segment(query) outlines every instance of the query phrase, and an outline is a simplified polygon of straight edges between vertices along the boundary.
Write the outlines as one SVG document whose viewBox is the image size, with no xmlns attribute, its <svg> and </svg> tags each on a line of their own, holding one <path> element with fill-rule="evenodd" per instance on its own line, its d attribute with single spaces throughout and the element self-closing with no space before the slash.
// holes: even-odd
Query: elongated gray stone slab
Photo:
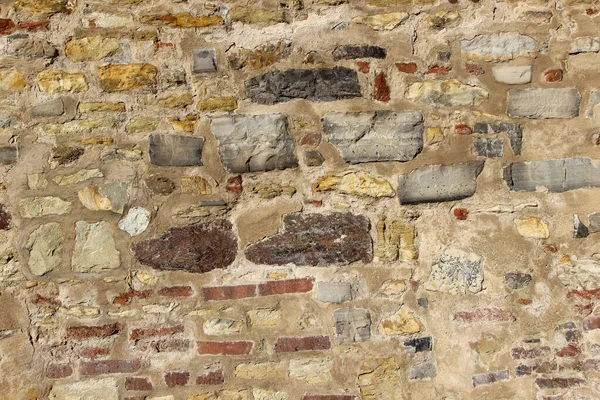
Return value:
<svg viewBox="0 0 600 400">
<path fill-rule="evenodd" d="M 268 171 L 277 169 L 296 168 L 298 164 L 294 151 L 294 142 L 287 132 L 287 120 L 285 115 L 279 114 L 266 114 L 264 115 L 235 115 L 213 118 L 211 122 L 211 129 L 219 143 L 219 151 L 224 167 L 231 172 L 238 173 L 260 171 Z"/>
<path fill-rule="evenodd" d="M 476 181 L 484 166 L 484 161 L 472 161 L 465 163 L 442 165 L 426 165 L 414 170 L 408 174 L 400 176 L 399 182 L 398 195 L 399 199 L 402 204 L 437 202 L 441 202 L 461 199 L 472 196 L 476 190 Z"/>
<path fill-rule="evenodd" d="M 423 140 L 422 136 L 424 128 L 422 112 L 418 111 L 378 111 L 380 112 L 350 113 L 332 113 L 325 116 L 322 121 L 324 131 L 327 135 L 329 140 L 340 152 L 345 161 L 353 164 L 365 162 L 384 161 L 408 161 L 416 157 L 421 151 L 423 147 Z"/>
<path fill-rule="evenodd" d="M 478 35 L 471 39 L 461 41 L 461 50 L 463 57 L 468 58 L 485 60 L 489 61 L 496 60 L 508 60 L 516 57 L 533 55 L 536 52 L 537 44 L 536 40 L 528 36 L 517 34 L 511 34 L 507 35 Z"/>
<path fill-rule="evenodd" d="M 533 192 L 546 189 L 550 192 L 562 192 L 582 188 L 600 187 L 600 165 L 597 161 L 586 158 L 568 158 L 561 159 L 527 162 L 518 162 L 507 165 L 504 169 L 504 178 L 511 190 L 520 191 Z"/>
<path fill-rule="evenodd" d="M 578 90 L 574 88 L 530 88 L 528 89 L 521 89 L 509 90 L 507 96 L 507 113 L 510 117 L 517 118 L 545 119 L 554 118 L 573 118 L 578 116 L 581 100 L 581 96 Z"/>
</svg>

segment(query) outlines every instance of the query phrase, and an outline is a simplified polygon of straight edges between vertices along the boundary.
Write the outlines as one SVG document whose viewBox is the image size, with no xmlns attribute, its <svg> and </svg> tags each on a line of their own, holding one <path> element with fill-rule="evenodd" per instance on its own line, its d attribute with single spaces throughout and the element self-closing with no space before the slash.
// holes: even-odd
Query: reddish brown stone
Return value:
<svg viewBox="0 0 600 400">
<path fill-rule="evenodd" d="M 227 192 L 236 193 L 242 193 L 243 190 L 242 179 L 241 175 L 237 175 L 237 176 L 230 178 L 227 180 L 226 189 Z"/>
<path fill-rule="evenodd" d="M 581 353 L 581 349 L 578 345 L 574 344 L 569 344 L 558 351 L 556 354 L 559 357 L 574 357 L 580 354 Z"/>
<path fill-rule="evenodd" d="M 125 384 L 125 389 L 133 391 L 148 391 L 153 390 L 153 386 L 151 382 L 148 378 L 144 377 L 126 377 Z"/>
<path fill-rule="evenodd" d="M 282 338 L 280 338 L 275 342 L 274 349 L 275 353 L 303 351 L 320 350 L 325 350 L 331 347 L 330 341 L 328 336 L 315 336 L 313 337 Z"/>
<path fill-rule="evenodd" d="M 440 66 L 436 64 L 429 66 L 427 73 L 430 74 L 440 74 L 444 75 L 448 74 L 451 70 L 452 69 L 450 66 L 444 67 L 446 66 Z"/>
<path fill-rule="evenodd" d="M 454 321 L 459 323 L 468 324 L 484 322 L 496 323 L 507 322 L 512 322 L 516 320 L 513 314 L 509 311 L 494 307 L 487 308 L 479 308 L 467 311 L 461 311 L 454 314 Z"/>
<path fill-rule="evenodd" d="M 417 64 L 415 63 L 396 63 L 396 66 L 400 72 L 411 74 L 412 74 L 416 73 L 417 69 Z"/>
<path fill-rule="evenodd" d="M 278 295 L 282 294 L 299 293 L 303 293 L 311 291 L 313 287 L 314 279 L 312 278 L 300 278 L 296 279 L 277 281 L 272 281 L 264 283 L 259 285 L 259 292 L 260 296 Z"/>
<path fill-rule="evenodd" d="M 67 363 L 68 364 L 50 364 L 46 369 L 46 377 L 53 379 L 60 379 L 68 377 L 72 375 L 73 371 L 71 365 Z"/>
<path fill-rule="evenodd" d="M 184 372 L 173 371 L 167 372 L 164 376 L 165 382 L 168 387 L 185 386 L 189 382 L 190 374 L 188 371 Z"/>
<path fill-rule="evenodd" d="M 584 299 L 587 300 L 600 300 L 600 287 L 595 289 L 588 289 L 576 290 L 572 290 L 568 292 L 567 297 L 570 300 Z"/>
<path fill-rule="evenodd" d="M 159 352 L 184 352 L 189 350 L 190 346 L 190 341 L 186 339 L 163 339 L 165 340 L 160 340 L 152 342 L 150 346 L 154 351 Z"/>
<path fill-rule="evenodd" d="M 160 270 L 177 270 L 195 273 L 202 273 L 227 267 L 235 260 L 237 253 L 237 240 L 232 231 L 232 226 L 230 222 L 225 220 L 216 220 L 211 222 L 194 224 L 179 228 L 179 227 L 169 229 L 162 237 L 148 240 L 135 244 L 133 249 L 139 262 Z"/>
<path fill-rule="evenodd" d="M 468 210 L 465 208 L 455 208 L 453 211 L 453 213 L 456 219 L 461 220 L 466 220 L 468 217 Z"/>
<path fill-rule="evenodd" d="M 319 133 L 307 133 L 301 140 L 301 145 L 317 146 L 321 143 L 322 137 L 323 136 Z"/>
<path fill-rule="evenodd" d="M 31 32 L 44 31 L 48 30 L 48 29 L 50 22 L 49 20 L 41 20 L 37 21 L 22 21 L 17 24 L 17 28 L 20 30 L 25 30 Z"/>
<path fill-rule="evenodd" d="M 176 187 L 174 182 L 168 178 L 162 176 L 155 175 L 148 177 L 145 181 L 146 185 L 150 191 L 154 194 L 161 195 L 169 195 L 174 191 Z"/>
<path fill-rule="evenodd" d="M 107 374 L 124 373 L 133 373 L 138 371 L 141 366 L 140 360 L 98 360 L 94 361 L 86 361 L 81 363 L 80 370 L 81 375 L 92 376 Z"/>
<path fill-rule="evenodd" d="M 204 299 L 208 301 L 213 300 L 227 300 L 254 297 L 256 296 L 257 285 L 239 285 L 237 286 L 231 286 L 209 287 L 202 288 L 202 292 Z"/>
<path fill-rule="evenodd" d="M 254 343 L 250 341 L 237 341 L 221 342 L 217 342 L 199 341 L 198 344 L 198 350 L 199 354 L 208 355 L 245 355 L 250 354 Z"/>
<path fill-rule="evenodd" d="M 150 290 L 139 291 L 131 289 L 127 292 L 123 293 L 119 295 L 113 299 L 113 304 L 124 305 L 129 304 L 133 298 L 147 298 L 152 295 L 152 291 Z"/>
<path fill-rule="evenodd" d="M 224 375 L 222 370 L 215 370 L 213 371 L 208 371 L 197 377 L 196 384 L 201 385 L 218 385 L 224 383 Z"/>
<path fill-rule="evenodd" d="M 178 325 L 173 327 L 155 328 L 141 329 L 133 329 L 130 335 L 130 340 L 136 341 L 144 338 L 160 336 L 169 336 L 174 334 L 179 333 L 184 331 L 184 327 L 182 325 Z"/>
<path fill-rule="evenodd" d="M 367 263 L 372 261 L 373 253 L 369 219 L 365 217 L 348 213 L 333 213 L 329 215 L 293 213 L 283 217 L 284 228 L 281 233 L 249 246 L 245 253 L 248 260 L 258 264 L 281 265 L 288 264 L 317 266 L 346 265 L 356 261 Z"/>
<path fill-rule="evenodd" d="M 517 359 L 530 359 L 551 356 L 551 351 L 550 347 L 546 346 L 538 347 L 528 349 L 522 347 L 518 348 L 513 348 L 511 351 L 512 358 Z"/>
<path fill-rule="evenodd" d="M 471 128 L 467 125 L 463 124 L 459 124 L 455 126 L 455 130 L 457 134 L 464 135 L 470 135 L 473 133 Z"/>
<path fill-rule="evenodd" d="M 170 287 L 166 287 L 162 288 L 158 291 L 159 296 L 172 297 L 187 297 L 192 296 L 193 292 L 191 286 L 174 286 Z"/>
<path fill-rule="evenodd" d="M 592 16 L 598 13 L 598 10 L 597 9 L 589 8 L 587 9 L 586 10 L 586 15 L 591 16 Z"/>
<path fill-rule="evenodd" d="M 584 320 L 584 329 L 587 330 L 591 330 L 600 329 L 600 316 L 592 315 L 585 317 Z"/>
<path fill-rule="evenodd" d="M 8 34 L 12 32 L 15 26 L 14 22 L 10 19 L 8 19 L 0 18 L 0 35 L 4 34 Z"/>
<path fill-rule="evenodd" d="M 558 82 L 562 81 L 563 77 L 563 73 L 562 69 L 553 69 L 555 70 L 550 70 L 545 73 L 544 77 L 547 82 Z"/>
<path fill-rule="evenodd" d="M 366 73 L 365 74 L 370 72 L 370 64 L 369 62 L 361 61 L 357 61 L 356 64 L 358 68 L 359 72 L 364 73 Z"/>
<path fill-rule="evenodd" d="M 465 69 L 468 73 L 472 75 L 477 76 L 484 74 L 485 72 L 483 68 L 475 64 L 467 63 L 465 65 Z"/>
<path fill-rule="evenodd" d="M 574 387 L 578 387 L 584 384 L 585 380 L 578 378 L 570 378 L 557 377 L 553 378 L 537 378 L 536 381 L 537 386 L 541 389 L 556 389 Z"/>
<path fill-rule="evenodd" d="M 31 301 L 35 304 L 42 305 L 46 305 L 50 306 L 57 307 L 61 306 L 62 304 L 59 300 L 46 297 L 42 296 L 38 294 L 35 299 Z"/>
<path fill-rule="evenodd" d="M 110 349 L 108 348 L 96 346 L 88 346 L 90 347 L 85 347 L 83 348 L 79 351 L 79 355 L 84 358 L 93 359 L 100 357 L 106 356 L 110 354 Z"/>
<path fill-rule="evenodd" d="M 390 99 L 390 89 L 387 83 L 385 75 L 382 71 L 375 75 L 374 84 L 374 99 L 378 101 L 384 102 L 388 102 Z"/>
<path fill-rule="evenodd" d="M 548 252 L 554 253 L 558 251 L 558 246 L 555 244 L 545 244 L 544 246 L 544 250 Z"/>
<path fill-rule="evenodd" d="M 119 323 L 115 323 L 99 326 L 76 326 L 67 328 L 67 337 L 70 338 L 80 339 L 81 338 L 103 338 L 118 334 L 121 330 Z"/>
<path fill-rule="evenodd" d="M 519 305 L 529 305 L 533 303 L 532 299 L 526 298 L 521 298 L 516 300 Z"/>
<path fill-rule="evenodd" d="M 12 219 L 11 215 L 4 204 L 0 204 L 0 230 L 6 230 L 10 229 L 11 225 L 11 221 Z"/>
<path fill-rule="evenodd" d="M 586 359 L 588 360 L 581 361 L 577 361 L 573 363 L 572 368 L 574 370 L 584 372 L 589 372 L 593 371 L 597 372 L 600 371 L 600 360 L 598 359 Z"/>
</svg>

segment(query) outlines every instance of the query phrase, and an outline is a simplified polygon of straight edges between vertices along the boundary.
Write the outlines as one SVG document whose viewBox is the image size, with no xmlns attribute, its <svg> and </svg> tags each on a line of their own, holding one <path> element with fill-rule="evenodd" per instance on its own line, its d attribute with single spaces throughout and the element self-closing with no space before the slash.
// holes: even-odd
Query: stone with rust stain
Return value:
<svg viewBox="0 0 600 400">
<path fill-rule="evenodd" d="M 372 243 L 369 232 L 370 224 L 366 217 L 349 213 L 334 213 L 329 215 L 296 213 L 284 216 L 284 226 L 283 231 L 276 235 L 248 247 L 245 253 L 248 260 L 258 264 L 283 265 L 288 263 L 313 266 L 324 265 L 345 265 L 358 261 L 367 263 L 371 261 L 373 256 Z"/>
<path fill-rule="evenodd" d="M 405 307 L 403 307 L 395 313 L 383 319 L 379 326 L 379 333 L 383 335 L 411 335 L 420 332 L 423 328 L 422 324 L 419 321 L 414 315 L 412 311 Z"/>
<path fill-rule="evenodd" d="M 186 271 L 193 273 L 202 273 L 217 269 L 225 268 L 234 262 L 237 252 L 237 240 L 233 233 L 231 223 L 225 220 L 216 220 L 212 222 L 194 224 L 183 227 L 171 228 L 161 237 L 140 242 L 133 246 L 134 253 L 139 262 L 160 270 Z"/>
<path fill-rule="evenodd" d="M 156 85 L 158 70 L 155 66 L 148 64 L 109 64 L 97 68 L 100 86 L 105 92 L 114 92 L 125 91 L 134 89 L 149 88 Z"/>
<path fill-rule="evenodd" d="M 336 191 L 343 194 L 347 194 L 359 196 L 380 197 L 393 197 L 395 193 L 389 182 L 383 178 L 379 178 L 367 172 L 363 171 L 350 170 L 338 173 L 333 172 L 324 177 L 318 179 L 316 183 L 312 186 L 313 192 L 330 191 Z"/>
<path fill-rule="evenodd" d="M 514 221 L 516 230 L 520 235 L 524 237 L 533 238 L 544 239 L 549 237 L 549 233 L 548 226 L 545 222 L 536 217 L 530 217 L 525 219 L 515 219 Z"/>
<path fill-rule="evenodd" d="M 200 194 L 207 195 L 212 194 L 212 186 L 207 179 L 200 176 L 194 176 L 190 177 L 180 178 L 180 186 L 182 193 L 195 194 Z"/>
<path fill-rule="evenodd" d="M 91 210 L 100 211 L 105 210 L 112 211 L 119 214 L 123 213 L 125 205 L 129 199 L 128 190 L 128 184 L 124 182 L 108 182 L 95 186 L 89 186 L 78 191 L 78 196 L 81 202 L 87 209 Z"/>
</svg>

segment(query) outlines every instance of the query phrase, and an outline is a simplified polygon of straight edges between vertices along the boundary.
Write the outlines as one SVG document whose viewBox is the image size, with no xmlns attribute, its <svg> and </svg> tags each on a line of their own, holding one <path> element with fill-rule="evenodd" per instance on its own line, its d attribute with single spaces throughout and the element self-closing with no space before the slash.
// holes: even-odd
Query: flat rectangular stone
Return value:
<svg viewBox="0 0 600 400">
<path fill-rule="evenodd" d="M 474 195 L 476 188 L 476 179 L 483 169 L 484 161 L 471 161 L 466 163 L 445 165 L 426 165 L 414 170 L 408 174 L 400 176 L 399 182 L 398 195 L 401 204 L 406 204 L 449 201 L 462 199 Z"/>
<path fill-rule="evenodd" d="M 476 123 L 473 129 L 473 133 L 494 134 L 506 132 L 508 134 L 511 147 L 515 156 L 521 155 L 523 136 L 523 127 L 521 124 L 509 123 Z"/>
<path fill-rule="evenodd" d="M 507 113 L 510 117 L 517 118 L 547 119 L 550 118 L 573 118 L 578 117 L 581 100 L 581 96 L 579 92 L 576 88 L 530 88 L 528 89 L 516 89 L 508 91 L 507 100 Z"/>
<path fill-rule="evenodd" d="M 17 152 L 17 148 L 13 146 L 1 146 L 0 149 L 0 165 L 8 165 L 16 163 L 18 154 Z"/>
<path fill-rule="evenodd" d="M 488 61 L 499 60 L 509 60 L 521 56 L 529 56 L 535 54 L 537 46 L 536 40 L 528 36 L 517 34 L 508 34 L 504 35 L 478 35 L 471 39 L 461 40 L 461 52 L 464 58 L 479 59 Z"/>
<path fill-rule="evenodd" d="M 215 49 L 202 49 L 200 50 L 193 50 L 193 65 L 192 72 L 195 73 L 217 72 L 216 61 L 216 53 Z"/>
<path fill-rule="evenodd" d="M 540 189 L 545 189 L 551 192 L 562 192 L 582 188 L 600 187 L 600 166 L 597 161 L 586 158 L 569 158 L 552 160 L 513 163 L 506 166 L 504 172 L 504 178 L 511 190 L 534 192 Z"/>
<path fill-rule="evenodd" d="M 335 303 L 342 303 L 348 301 L 352 299 L 351 287 L 350 283 L 344 282 L 317 282 L 316 287 L 315 296 L 314 294 L 315 299 L 322 302 Z"/>
<path fill-rule="evenodd" d="M 324 131 L 327 135 L 329 140 L 340 152 L 345 161 L 351 163 L 356 163 L 380 161 L 408 161 L 416 157 L 423 148 L 423 114 L 419 111 L 378 111 L 380 112 L 350 113 L 335 113 L 327 114 L 322 120 Z"/>
<path fill-rule="evenodd" d="M 155 165 L 164 166 L 199 166 L 203 165 L 201 158 L 204 141 L 204 137 L 198 137 L 165 134 L 149 135 L 149 148 L 150 162 Z"/>
<path fill-rule="evenodd" d="M 532 81 L 533 66 L 518 66 L 502 65 L 500 66 L 496 66 L 492 68 L 493 75 L 496 82 L 513 85 L 516 84 L 526 84 Z"/>
<path fill-rule="evenodd" d="M 568 54 L 575 54 L 589 52 L 600 52 L 600 37 L 580 37 L 572 40 L 570 49 Z"/>
<path fill-rule="evenodd" d="M 32 106 L 31 112 L 33 117 L 44 117 L 59 116 L 64 113 L 64 105 L 62 99 L 59 98 Z"/>
<path fill-rule="evenodd" d="M 477 156 L 489 157 L 490 158 L 503 157 L 503 140 L 499 138 L 475 138 L 474 143 L 474 151 Z"/>
</svg>

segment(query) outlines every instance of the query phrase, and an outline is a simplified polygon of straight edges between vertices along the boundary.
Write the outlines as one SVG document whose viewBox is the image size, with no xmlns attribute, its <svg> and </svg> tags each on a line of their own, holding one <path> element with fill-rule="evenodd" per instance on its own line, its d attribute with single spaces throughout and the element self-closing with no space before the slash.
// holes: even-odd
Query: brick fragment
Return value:
<svg viewBox="0 0 600 400">
<path fill-rule="evenodd" d="M 564 347 L 559 350 L 556 354 L 559 357 L 574 357 L 580 354 L 581 353 L 581 349 L 578 345 L 571 343 Z"/>
<path fill-rule="evenodd" d="M 227 192 L 234 193 L 242 193 L 243 190 L 242 179 L 241 175 L 237 175 L 227 180 L 226 189 Z"/>
<path fill-rule="evenodd" d="M 139 291 L 131 289 L 127 292 L 123 293 L 119 295 L 113 299 L 113 304 L 124 305 L 129 304 L 133 298 L 147 298 L 152 295 L 152 291 L 150 290 Z"/>
<path fill-rule="evenodd" d="M 483 385 L 487 385 L 492 384 L 496 382 L 509 379 L 509 370 L 503 370 L 501 371 L 497 371 L 486 373 L 477 374 L 472 376 L 472 383 L 473 387 L 477 387 Z"/>
<path fill-rule="evenodd" d="M 12 32 L 15 26 L 14 22 L 10 19 L 0 18 L 0 35 L 7 34 L 8 34 Z"/>
<path fill-rule="evenodd" d="M 429 66 L 427 73 L 430 74 L 440 74 L 444 75 L 448 74 L 451 70 L 452 68 L 449 66 L 440 66 L 436 64 Z"/>
<path fill-rule="evenodd" d="M 472 310 L 458 312 L 454 314 L 454 321 L 463 324 L 484 323 L 486 322 L 493 323 L 512 322 L 516 320 L 513 314 L 509 311 L 494 307 L 490 307 L 488 308 L 479 308 Z"/>
<path fill-rule="evenodd" d="M 145 338 L 159 336 L 168 336 L 185 331 L 183 325 L 176 325 L 178 326 L 159 328 L 150 328 L 146 329 L 140 328 L 132 330 L 130 336 L 130 340 L 136 341 Z"/>
<path fill-rule="evenodd" d="M 201 385 L 218 385 L 224 383 L 224 376 L 223 371 L 219 369 L 219 370 L 208 371 L 198 376 L 196 380 L 196 384 Z"/>
<path fill-rule="evenodd" d="M 475 64 L 470 63 L 466 63 L 465 65 L 465 69 L 468 73 L 472 75 L 477 76 L 481 75 L 485 73 L 485 70 L 481 67 Z"/>
<path fill-rule="evenodd" d="M 158 292 L 159 296 L 170 297 L 188 297 L 192 295 L 194 290 L 189 286 L 173 286 L 161 288 Z"/>
<path fill-rule="evenodd" d="M 375 77 L 374 82 L 374 99 L 378 101 L 385 102 L 390 101 L 390 96 L 391 92 L 386 80 L 385 73 L 380 71 Z"/>
<path fill-rule="evenodd" d="M 88 346 L 90 347 L 86 347 L 82 348 L 79 352 L 79 355 L 84 358 L 93 359 L 104 356 L 109 355 L 110 351 L 110 349 L 108 348 L 96 346 Z"/>
<path fill-rule="evenodd" d="M 48 30 L 48 29 L 50 22 L 49 20 L 40 20 L 36 21 L 22 21 L 17 24 L 17 28 L 20 30 L 24 30 L 30 32 L 44 31 Z"/>
<path fill-rule="evenodd" d="M 72 375 L 73 371 L 71 365 L 67 363 L 61 364 L 51 364 L 47 366 L 46 371 L 46 377 L 53 379 L 60 379 L 68 377 Z"/>
<path fill-rule="evenodd" d="M 82 362 L 80 366 L 80 371 L 81 375 L 89 376 L 93 376 L 106 374 L 125 373 L 133 373 L 138 371 L 141 366 L 140 360 L 135 359 L 133 360 L 99 360 Z"/>
<path fill-rule="evenodd" d="M 551 355 L 551 351 L 550 347 L 546 346 L 537 347 L 528 349 L 522 347 L 518 348 L 513 348 L 511 351 L 511 355 L 513 359 L 530 359 L 537 358 L 546 357 Z"/>
<path fill-rule="evenodd" d="M 365 74 L 370 72 L 370 64 L 369 62 L 361 61 L 357 61 L 356 64 L 358 68 L 359 72 L 364 73 L 366 73 Z"/>
<path fill-rule="evenodd" d="M 453 213 L 456 219 L 461 220 L 466 220 L 468 217 L 468 210 L 465 208 L 455 208 L 453 211 Z"/>
<path fill-rule="evenodd" d="M 253 347 L 254 342 L 248 341 L 237 341 L 219 342 L 199 341 L 198 344 L 198 350 L 199 354 L 210 355 L 245 355 L 250 354 Z"/>
<path fill-rule="evenodd" d="M 417 64 L 415 63 L 396 63 L 396 66 L 400 72 L 411 74 L 414 74 L 417 70 Z"/>
<path fill-rule="evenodd" d="M 126 377 L 125 384 L 125 389 L 133 391 L 148 391 L 153 390 L 153 386 L 151 382 L 148 378 L 144 377 Z"/>
<path fill-rule="evenodd" d="M 153 341 L 150 346 L 153 350 L 160 353 L 163 352 L 184 352 L 189 350 L 191 342 L 186 339 L 165 339 L 163 340 Z"/>
<path fill-rule="evenodd" d="M 190 374 L 189 372 L 170 371 L 170 372 L 165 373 L 164 377 L 166 385 L 169 387 L 184 386 L 189 382 Z"/>
<path fill-rule="evenodd" d="M 331 346 L 330 340 L 328 336 L 316 336 L 312 337 L 290 338 L 279 338 L 274 346 L 275 353 L 317 350 L 325 350 L 330 348 Z"/>
<path fill-rule="evenodd" d="M 472 128 L 467 125 L 463 124 L 459 124 L 455 126 L 455 130 L 457 134 L 464 135 L 470 135 L 473 133 Z"/>
<path fill-rule="evenodd" d="M 258 288 L 260 296 L 279 295 L 281 294 L 300 293 L 310 292 L 313 288 L 314 278 L 297 278 L 299 279 L 294 279 L 278 281 L 273 281 L 260 284 Z"/>
<path fill-rule="evenodd" d="M 67 337 L 76 339 L 87 338 L 104 338 L 112 336 L 117 334 L 120 332 L 121 328 L 119 323 L 113 323 L 115 324 L 110 324 L 98 326 L 75 326 L 67 328 Z"/>
<path fill-rule="evenodd" d="M 585 384 L 585 380 L 579 378 L 571 377 L 556 377 L 552 378 L 536 378 L 536 385 L 541 389 L 557 389 L 574 387 L 578 387 Z"/>
<path fill-rule="evenodd" d="M 239 285 L 237 286 L 230 286 L 210 287 L 206 287 L 202 288 L 202 292 L 204 299 L 208 301 L 213 300 L 231 300 L 254 297 L 256 296 L 256 285 Z"/>
<path fill-rule="evenodd" d="M 547 71 L 544 75 L 544 79 L 548 82 L 558 82 L 562 81 L 563 77 L 563 70 L 561 69 L 554 69 Z"/>
</svg>

